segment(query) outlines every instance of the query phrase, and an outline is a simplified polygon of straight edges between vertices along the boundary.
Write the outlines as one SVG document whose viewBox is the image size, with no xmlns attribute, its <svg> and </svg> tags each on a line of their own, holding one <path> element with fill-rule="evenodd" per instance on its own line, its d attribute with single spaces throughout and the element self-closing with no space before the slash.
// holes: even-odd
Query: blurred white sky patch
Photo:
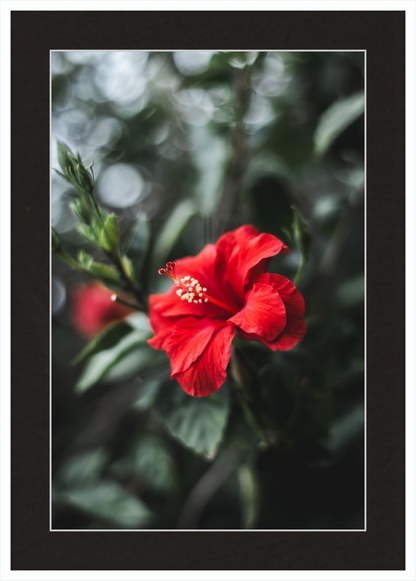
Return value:
<svg viewBox="0 0 416 581">
<path fill-rule="evenodd" d="M 148 192 L 144 179 L 138 169 L 129 164 L 117 163 L 107 168 L 101 173 L 97 184 L 98 196 L 104 203 L 117 208 L 122 208 L 130 206 L 138 202 L 146 196 Z"/>
<path fill-rule="evenodd" d="M 191 125 L 200 126 L 206 124 L 211 118 L 215 108 L 208 92 L 203 89 L 197 88 L 186 89 L 175 94 L 175 99 L 179 113 L 184 120 Z"/>
<path fill-rule="evenodd" d="M 263 70 L 253 75 L 253 85 L 256 92 L 260 95 L 268 97 L 274 97 L 282 95 L 286 90 L 291 77 L 285 64 L 283 56 L 279 53 L 269 53 L 265 59 Z"/>
<path fill-rule="evenodd" d="M 180 72 L 185 75 L 193 75 L 200 74 L 206 70 L 209 64 L 212 55 L 215 51 L 185 51 L 181 52 L 175 52 L 173 56 L 175 64 Z"/>
</svg>

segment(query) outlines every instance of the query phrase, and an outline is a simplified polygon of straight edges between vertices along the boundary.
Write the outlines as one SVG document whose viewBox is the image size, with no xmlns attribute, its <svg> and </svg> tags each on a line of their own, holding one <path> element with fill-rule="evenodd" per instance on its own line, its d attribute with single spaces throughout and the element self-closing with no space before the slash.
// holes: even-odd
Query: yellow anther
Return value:
<svg viewBox="0 0 416 581">
<path fill-rule="evenodd" d="M 175 291 L 177 295 L 181 300 L 185 300 L 189 303 L 200 304 L 209 302 L 209 300 L 204 293 L 206 293 L 207 289 L 206 287 L 202 287 L 197 279 L 188 275 L 187 275 L 179 279 L 174 279 L 178 287 Z"/>
</svg>

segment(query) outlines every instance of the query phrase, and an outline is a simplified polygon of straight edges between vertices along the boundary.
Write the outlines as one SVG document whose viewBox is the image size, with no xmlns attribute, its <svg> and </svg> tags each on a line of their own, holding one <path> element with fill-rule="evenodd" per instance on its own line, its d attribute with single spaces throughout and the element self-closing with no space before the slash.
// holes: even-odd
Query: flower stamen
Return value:
<svg viewBox="0 0 416 581">
<path fill-rule="evenodd" d="M 166 275 L 174 281 L 178 288 L 175 292 L 180 300 L 196 304 L 211 303 L 229 312 L 235 313 L 235 308 L 207 294 L 207 287 L 203 287 L 196 278 L 186 275 L 179 280 L 176 274 L 176 262 L 168 262 L 165 269 L 161 268 L 157 272 L 162 275 Z"/>
</svg>

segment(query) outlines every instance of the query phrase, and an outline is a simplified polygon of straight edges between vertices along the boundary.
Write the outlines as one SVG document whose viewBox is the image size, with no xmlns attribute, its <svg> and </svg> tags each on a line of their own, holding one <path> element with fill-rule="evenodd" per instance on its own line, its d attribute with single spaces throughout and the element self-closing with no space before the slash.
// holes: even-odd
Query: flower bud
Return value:
<svg viewBox="0 0 416 581">
<path fill-rule="evenodd" d="M 72 151 L 67 145 L 62 142 L 58 141 L 57 146 L 58 155 L 58 159 L 60 166 L 64 173 L 67 167 L 71 167 L 73 162 L 74 157 Z"/>
<path fill-rule="evenodd" d="M 134 311 L 126 306 L 110 299 L 114 293 L 99 283 L 89 283 L 91 284 L 79 286 L 73 294 L 72 303 L 72 321 L 74 326 L 78 333 L 86 338 L 90 338 L 98 333 L 108 325 L 115 322 L 123 319 Z"/>
<path fill-rule="evenodd" d="M 94 187 L 94 179 L 91 167 L 86 168 L 78 152 L 76 157 L 69 147 L 62 142 L 58 142 L 58 160 L 62 170 L 63 174 L 60 174 L 79 191 L 91 194 Z"/>
</svg>

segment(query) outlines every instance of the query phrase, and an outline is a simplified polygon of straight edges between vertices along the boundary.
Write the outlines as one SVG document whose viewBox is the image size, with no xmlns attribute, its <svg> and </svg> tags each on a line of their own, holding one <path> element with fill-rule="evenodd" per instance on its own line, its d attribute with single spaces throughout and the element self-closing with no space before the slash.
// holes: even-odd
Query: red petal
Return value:
<svg viewBox="0 0 416 581">
<path fill-rule="evenodd" d="M 173 289 L 164 294 L 158 295 L 150 295 L 149 299 L 150 307 L 150 323 L 154 332 L 159 332 L 165 325 L 169 324 L 178 319 L 189 316 L 201 319 L 210 318 L 221 319 L 225 322 L 231 313 L 224 310 L 209 302 L 195 303 L 181 300 L 174 291 L 178 288 L 174 284 Z M 238 311 L 239 307 L 235 307 L 235 311 Z"/>
<path fill-rule="evenodd" d="M 149 318 L 150 324 L 155 334 L 160 332 L 166 325 L 165 320 L 163 314 L 163 308 L 167 305 L 165 304 L 170 304 L 171 299 L 170 296 L 167 300 L 167 294 L 171 293 L 167 293 L 162 295 L 149 295 Z M 173 296 L 177 298 L 177 294 Z M 171 320 L 174 321 L 175 319 Z"/>
<path fill-rule="evenodd" d="M 174 375 L 176 379 L 187 393 L 193 396 L 202 397 L 209 395 L 219 389 L 226 379 L 226 369 L 230 358 L 231 350 L 231 342 L 236 332 L 228 325 L 223 325 L 215 334 L 204 351 L 198 359 L 185 371 Z"/>
<path fill-rule="evenodd" d="M 150 320 L 153 330 L 159 331 L 165 317 L 179 317 L 184 316 L 222 318 L 226 320 L 230 314 L 211 303 L 190 303 L 181 300 L 176 294 L 177 286 L 173 283 L 171 288 L 167 293 L 150 296 Z M 176 261 L 176 274 L 179 280 L 188 274 L 197 279 L 202 287 L 206 287 L 209 294 L 220 299 L 224 298 L 227 303 L 232 303 L 233 295 L 227 294 L 226 287 L 216 273 L 216 260 L 217 254 L 215 246 L 207 245 L 197 256 L 180 259 Z M 235 304 L 236 313 L 242 306 Z"/>
<path fill-rule="evenodd" d="M 277 254 L 282 250 L 287 253 L 287 247 L 279 239 L 272 235 L 268 234 L 258 234 L 257 230 L 251 226 L 243 226 L 234 231 L 225 234 L 217 241 L 217 262 L 218 266 L 217 270 L 223 277 L 228 279 L 237 295 L 241 300 L 244 296 L 244 290 L 249 281 L 251 272 L 257 265 L 256 275 L 267 268 L 267 259 Z"/>
<path fill-rule="evenodd" d="M 192 317 L 183 317 L 172 325 L 168 325 L 157 335 L 148 341 L 151 346 L 157 349 L 162 349 L 166 351 L 171 361 L 171 370 L 172 374 L 178 373 L 184 371 L 200 356 L 207 346 L 213 335 L 218 329 L 224 325 L 223 321 L 208 319 L 199 319 Z"/>
<path fill-rule="evenodd" d="M 285 329 L 277 339 L 273 341 L 264 340 L 261 336 L 255 334 L 251 334 L 243 332 L 239 332 L 239 336 L 243 339 L 261 342 L 273 351 L 284 351 L 292 349 L 298 342 L 302 340 L 306 332 L 307 328 L 306 322 L 301 319 L 294 319 L 289 321 Z"/>
<path fill-rule="evenodd" d="M 239 333 L 242 338 L 256 341 L 260 341 L 274 351 L 281 350 L 288 350 L 294 347 L 304 337 L 307 327 L 306 323 L 303 319 L 305 308 L 304 300 L 302 296 L 290 280 L 283 276 L 275 274 L 266 273 L 259 276 L 258 281 L 271 286 L 278 292 L 284 303 L 286 310 L 286 317 L 287 321 L 286 326 L 282 333 L 273 341 L 268 340 L 257 334 L 253 334 L 241 332 Z"/>
<path fill-rule="evenodd" d="M 176 260 L 176 272 L 179 279 L 187 275 L 189 275 L 199 280 L 199 281 L 202 286 L 206 278 L 213 279 L 214 277 L 217 253 L 216 248 L 212 243 L 205 246 L 201 252 L 195 256 L 186 257 L 178 260 Z"/>
<path fill-rule="evenodd" d="M 234 323 L 241 329 L 247 333 L 259 335 L 265 340 L 271 341 L 277 337 L 284 329 L 286 325 L 286 309 L 282 299 L 270 284 L 255 283 L 252 288 L 246 295 L 246 303 L 243 309 L 229 320 Z"/>
<path fill-rule="evenodd" d="M 259 276 L 256 282 L 270 285 L 278 292 L 284 303 L 289 314 L 299 318 L 303 317 L 305 310 L 305 305 L 304 300 L 301 294 L 290 280 L 281 275 L 270 273 L 264 273 Z"/>
</svg>

